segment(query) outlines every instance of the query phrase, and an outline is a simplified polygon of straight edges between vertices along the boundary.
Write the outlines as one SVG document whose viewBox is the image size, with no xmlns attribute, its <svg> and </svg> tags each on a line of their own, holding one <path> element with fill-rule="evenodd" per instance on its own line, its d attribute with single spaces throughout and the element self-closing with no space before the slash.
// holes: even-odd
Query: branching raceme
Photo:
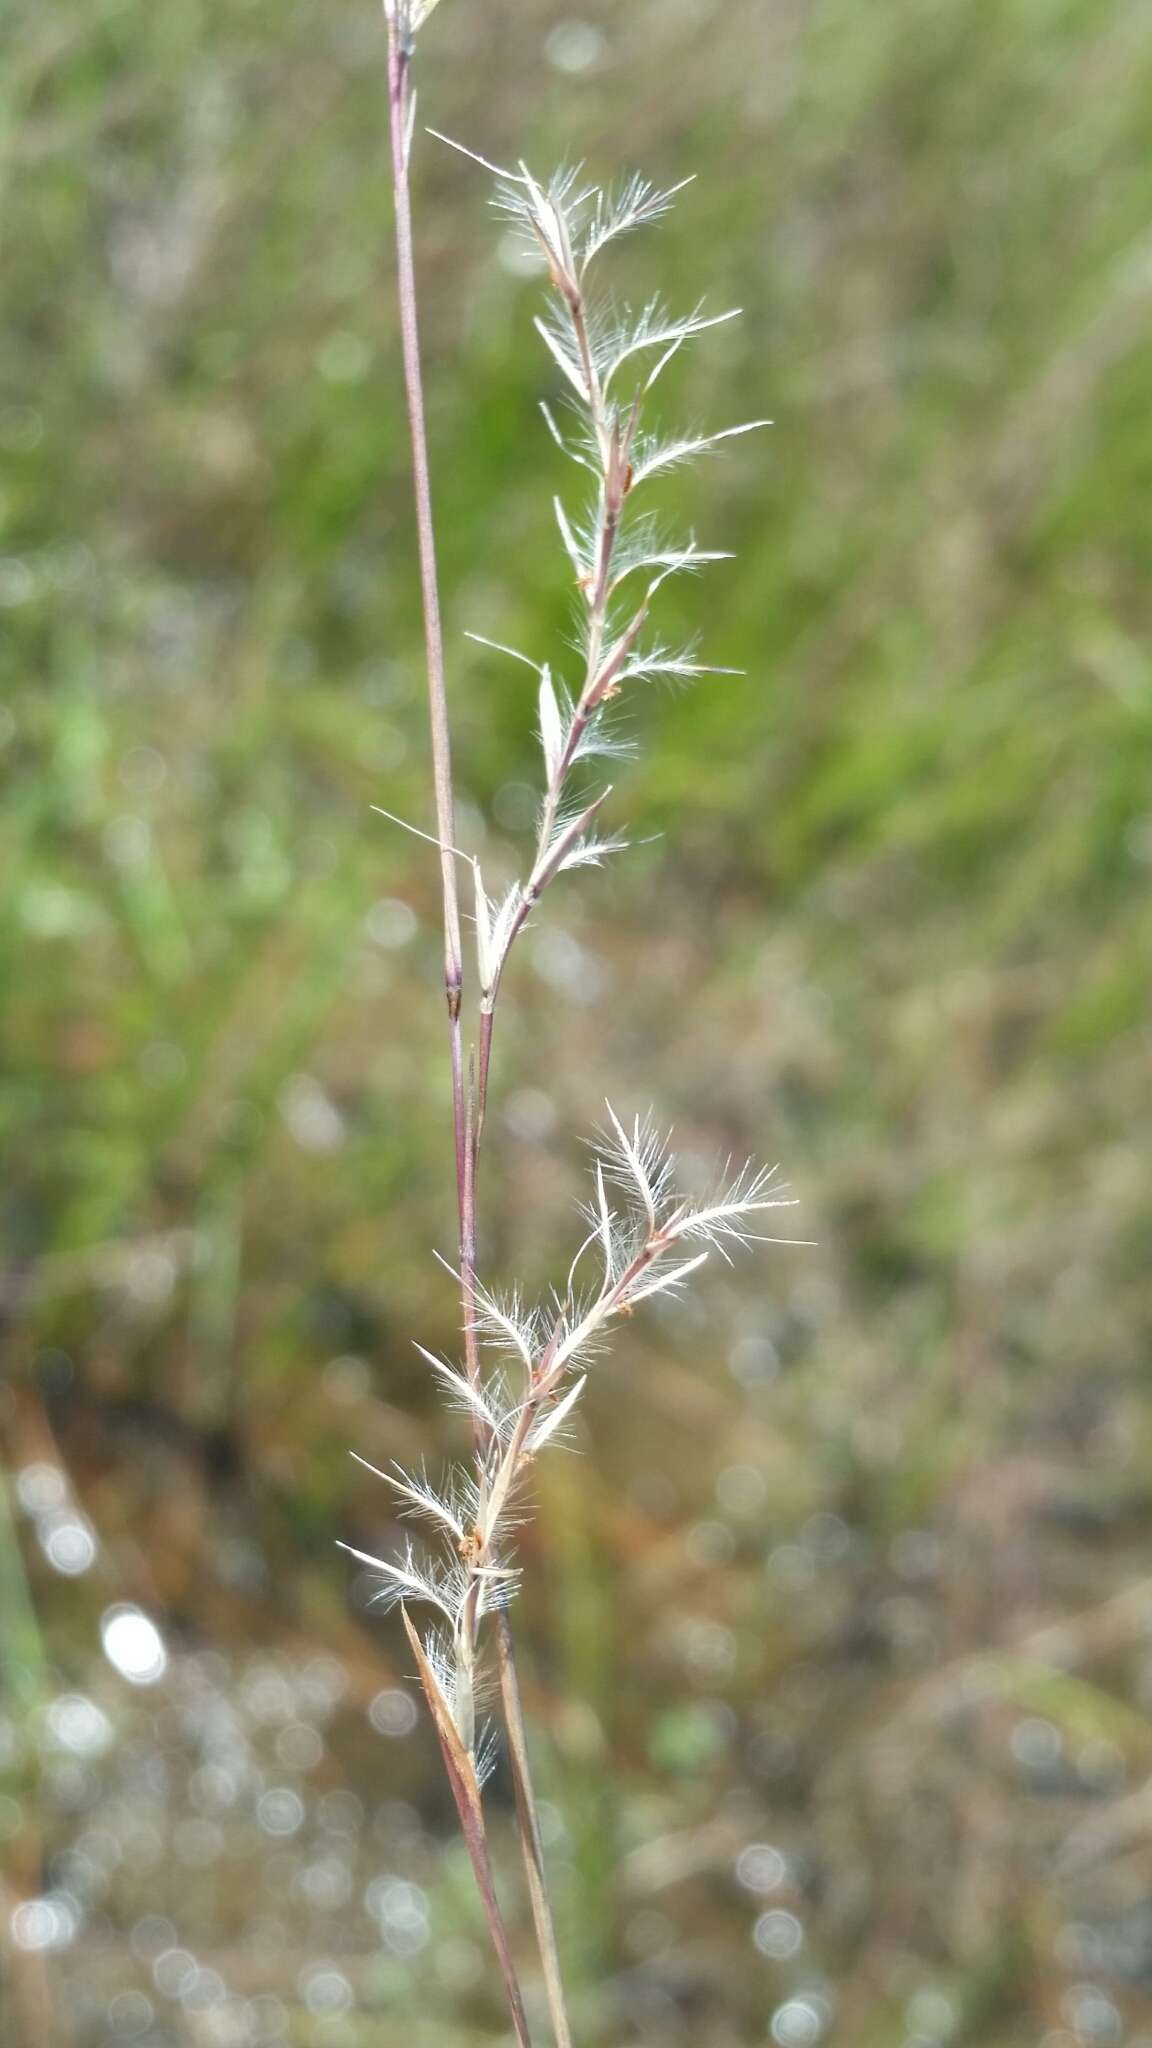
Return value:
<svg viewBox="0 0 1152 2048">
<path fill-rule="evenodd" d="M 442 1555 L 436 1562 L 417 1557 L 412 1548 L 393 1560 L 351 1553 L 383 1575 L 382 1602 L 426 1603 L 440 1619 L 423 1646 L 443 1704 L 482 1781 L 491 1757 L 491 1744 L 477 1739 L 476 1670 L 479 1624 L 511 1598 L 518 1581 L 511 1548 L 525 1481 L 537 1454 L 561 1434 L 583 1390 L 588 1366 L 600 1351 L 614 1321 L 658 1293 L 676 1291 L 716 1248 L 723 1254 L 759 1235 L 755 1221 L 766 1212 L 791 1204 L 772 1172 L 747 1169 L 707 1203 L 694 1205 L 675 1193 L 673 1161 L 652 1128 L 636 1121 L 629 1130 L 609 1111 L 609 1127 L 596 1151 L 594 1196 L 584 1213 L 588 1228 L 561 1290 L 546 1309 L 526 1309 L 519 1296 L 504 1298 L 476 1286 L 474 1331 L 492 1366 L 478 1382 L 432 1353 L 423 1353 L 447 1394 L 472 1418 L 477 1444 L 473 1470 L 454 1473 L 443 1488 L 432 1485 L 425 1473 L 379 1473 L 394 1488 L 403 1511 L 430 1523 L 440 1539 Z"/>
<path fill-rule="evenodd" d="M 484 1619 L 492 1617 L 526 1873 L 556 2048 L 571 2048 L 506 1610 L 518 1583 L 513 1541 L 534 1459 L 562 1435 L 615 1321 L 658 1293 L 679 1290 L 708 1257 L 761 1237 L 765 1214 L 789 1203 L 772 1170 L 745 1169 L 707 1201 L 692 1203 L 677 1192 L 669 1150 L 648 1123 L 624 1124 L 612 1111 L 596 1148 L 584 1233 L 563 1285 L 540 1307 L 483 1287 L 476 1273 L 477 1187 L 496 1010 L 509 957 L 544 894 L 562 872 L 599 864 L 627 842 L 598 828 L 610 787 L 583 783 L 586 763 L 631 751 L 612 723 L 613 706 L 630 686 L 723 673 L 698 659 L 696 645 L 670 646 L 653 635 L 650 618 L 663 583 L 725 557 L 668 536 L 642 502 L 650 481 L 766 421 L 666 439 L 647 422 L 652 394 L 662 374 L 686 342 L 736 316 L 694 310 L 677 318 L 656 298 L 634 313 L 599 290 L 600 259 L 620 238 L 662 217 L 677 194 L 634 176 L 613 194 L 585 184 L 573 169 L 540 183 L 525 165 L 508 172 L 474 158 L 497 177 L 496 205 L 537 254 L 546 273 L 550 308 L 535 324 L 564 384 L 564 414 L 541 408 L 552 439 L 586 478 L 578 510 L 555 498 L 555 518 L 575 583 L 579 671 L 569 687 L 544 663 L 488 640 L 481 643 L 535 671 L 543 788 L 534 847 L 526 875 L 493 901 L 474 858 L 476 1045 L 467 1055 L 462 1036 L 462 971 L 451 760 L 417 326 L 408 171 L 415 118 L 410 69 L 415 35 L 438 0 L 383 0 L 389 35 L 389 74 L 401 329 L 413 462 L 443 902 L 460 1233 L 459 1283 L 465 1354 L 462 1367 L 423 1351 L 441 1387 L 471 1418 L 472 1462 L 435 1485 L 424 1472 L 383 1472 L 401 1511 L 429 1525 L 433 1542 L 386 1559 L 351 1552 L 381 1576 L 380 1601 L 400 1606 L 433 1719 L 504 1979 L 517 2043 L 530 2048 L 524 2004 L 494 1885 L 480 1793 L 493 1748 L 476 1713 Z M 408 1608 L 431 1609 L 431 1626 L 416 1630 Z"/>
<path fill-rule="evenodd" d="M 770 423 L 760 420 L 702 435 L 665 439 L 645 427 L 645 406 L 661 374 L 687 340 L 738 315 L 704 316 L 699 308 L 679 319 L 653 300 L 635 315 L 589 296 L 591 268 L 609 244 L 664 215 L 682 185 L 663 191 L 635 176 L 615 195 L 580 185 L 577 171 L 563 171 L 542 186 L 523 165 L 515 174 L 485 164 L 499 179 L 496 207 L 510 218 L 546 263 L 552 301 L 550 316 L 535 323 L 566 382 L 572 426 L 565 434 L 548 406 L 542 408 L 549 430 L 563 453 L 592 478 L 582 516 L 573 521 L 559 496 L 554 501 L 555 520 L 576 581 L 583 677 L 575 693 L 557 685 L 550 668 L 511 648 L 496 648 L 531 666 L 539 677 L 538 712 L 545 781 L 533 864 L 526 880 L 514 884 L 497 906 L 489 903 L 475 862 L 476 922 L 482 1011 L 491 1014 L 508 954 L 547 886 L 560 872 L 595 864 L 627 843 L 592 831 L 611 785 L 588 797 L 571 795 L 572 774 L 582 762 L 628 751 L 610 724 L 611 707 L 628 684 L 650 679 L 691 680 L 723 671 L 697 660 L 695 645 L 673 648 L 645 638 L 654 599 L 664 581 L 726 556 L 664 538 L 655 519 L 634 513 L 635 496 L 650 479 L 713 449 L 725 440 Z"/>
<path fill-rule="evenodd" d="M 550 667 L 495 642 L 481 642 L 535 669 L 544 778 L 534 857 L 526 879 L 513 884 L 498 904 L 488 899 L 479 862 L 473 859 L 480 1051 L 473 1130 L 478 1131 L 486 1101 L 492 1022 L 508 956 L 549 884 L 568 869 L 597 864 L 627 843 L 592 830 L 612 785 L 573 798 L 570 787 L 582 762 L 622 749 L 608 722 L 612 705 L 628 684 L 665 676 L 681 680 L 722 672 L 698 660 L 694 646 L 673 650 L 645 638 L 653 602 L 665 580 L 726 557 L 667 539 L 649 516 L 631 517 L 634 496 L 646 480 L 766 421 L 666 441 L 644 427 L 645 405 L 661 373 L 686 341 L 735 315 L 673 317 L 655 300 L 636 315 L 605 308 L 588 293 L 591 268 L 610 243 L 665 214 L 675 195 L 634 176 L 615 196 L 581 184 L 571 169 L 542 184 L 525 168 L 498 172 L 497 208 L 513 219 L 547 263 L 552 315 L 535 323 L 567 382 L 573 423 L 566 435 L 545 406 L 552 437 L 593 480 L 584 514 L 574 522 L 558 497 L 553 508 L 578 591 L 583 678 L 574 693 L 557 684 Z M 660 1291 L 677 1288 L 706 1260 L 709 1246 L 745 1242 L 757 1213 L 786 1204 L 770 1173 L 745 1172 L 713 1202 L 697 1208 L 673 1194 L 673 1164 L 653 1130 L 636 1122 L 628 1132 L 610 1110 L 609 1142 L 597 1159 L 589 1234 L 548 1313 L 498 1299 L 465 1274 L 471 1338 L 501 1359 L 486 1378 L 424 1353 L 438 1379 L 472 1418 L 476 1464 L 438 1491 L 424 1475 L 387 1474 L 405 1510 L 433 1524 L 450 1552 L 447 1564 L 359 1557 L 384 1575 L 383 1600 L 426 1603 L 441 1616 L 424 1649 L 447 1712 L 479 1772 L 487 1753 L 477 1749 L 476 1676 L 478 1634 L 484 1617 L 509 1602 L 518 1580 L 509 1549 L 521 1487 L 535 1456 L 562 1429 L 583 1389 L 585 1368 L 614 1319 Z M 601 1271 L 590 1292 L 581 1289 L 578 1276 L 595 1248 Z"/>
</svg>

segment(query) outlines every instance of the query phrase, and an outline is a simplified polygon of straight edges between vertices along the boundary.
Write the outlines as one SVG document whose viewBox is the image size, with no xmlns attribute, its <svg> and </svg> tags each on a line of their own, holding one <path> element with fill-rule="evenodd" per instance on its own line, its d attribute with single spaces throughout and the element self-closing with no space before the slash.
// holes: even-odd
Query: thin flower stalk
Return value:
<svg viewBox="0 0 1152 2048">
<path fill-rule="evenodd" d="M 388 42 L 389 115 L 398 293 L 406 402 L 409 422 L 423 614 L 437 832 L 440 849 L 445 983 L 452 1085 L 454 1146 L 464 1319 L 470 1327 L 470 1278 L 475 1264 L 475 1121 L 466 1097 L 461 1022 L 463 966 L 456 870 L 452 761 L 420 352 L 409 177 L 415 98 L 410 77 L 415 34 L 438 0 L 383 0 Z M 504 1983 L 518 2048 L 531 2048 L 524 2004 L 492 1876 L 480 1791 L 474 1764 L 463 1770 L 446 1729 L 451 1726 L 428 1679 L 433 1668 L 422 1655 L 418 1663 Z M 558 2048 L 569 2048 L 570 2037 L 556 1965 L 545 1970 Z M 532 1891 L 539 1940 L 556 1949 L 546 1897 L 543 1924 Z M 532 1862 L 533 1844 L 524 1836 L 525 1863 Z M 469 1373 L 474 1382 L 477 1362 L 469 1346 Z M 530 1784 L 523 1797 L 533 1804 Z"/>
<path fill-rule="evenodd" d="M 444 981 L 449 1022 L 457 1180 L 462 1210 L 465 1179 L 464 1088 L 461 1027 L 462 947 L 455 858 L 450 851 L 455 837 L 451 747 L 420 351 L 409 179 L 412 118 L 415 104 L 410 83 L 414 30 L 430 12 L 436 0 L 386 0 L 389 55 L 389 100 L 398 295 L 405 390 L 409 424 L 426 657 L 426 670 L 437 829 L 440 847 L 444 938 Z"/>
</svg>

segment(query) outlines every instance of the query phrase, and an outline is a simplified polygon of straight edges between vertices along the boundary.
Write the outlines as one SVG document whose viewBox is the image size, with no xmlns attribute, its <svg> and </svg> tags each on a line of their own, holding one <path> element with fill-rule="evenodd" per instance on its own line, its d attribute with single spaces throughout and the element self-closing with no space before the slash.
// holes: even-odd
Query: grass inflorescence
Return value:
<svg viewBox="0 0 1152 2048">
<path fill-rule="evenodd" d="M 432 9 L 413 0 L 388 0 L 391 125 L 402 343 L 412 451 L 444 919 L 445 982 L 453 1089 L 463 1359 L 456 1362 L 421 1349 L 445 1397 L 469 1418 L 472 1459 L 441 1481 L 399 1466 L 382 1473 L 402 1513 L 422 1523 L 425 1537 L 391 1558 L 351 1553 L 378 1572 L 380 1604 L 399 1605 L 438 1737 L 500 1964 L 518 2042 L 530 2040 L 524 2001 L 495 1889 L 482 1796 L 496 1744 L 478 1709 L 489 1634 L 494 1648 L 528 1883 L 556 2048 L 572 2041 L 544 1870 L 507 1609 L 518 1588 L 515 1537 L 534 1460 L 563 1440 L 593 1365 L 620 1320 L 657 1295 L 677 1294 L 710 1258 L 760 1237 L 765 1216 L 790 1202 L 773 1169 L 744 1166 L 700 1202 L 679 1193 L 674 1158 L 654 1123 L 609 1111 L 593 1150 L 592 1187 L 565 1277 L 542 1303 L 487 1286 L 477 1273 L 478 1181 L 495 1024 L 509 959 L 544 896 L 559 876 L 625 851 L 627 840 L 602 822 L 613 786 L 597 779 L 600 761 L 631 751 L 615 720 L 620 698 L 654 680 L 683 684 L 720 671 L 703 659 L 696 642 L 667 642 L 653 624 L 664 584 L 726 558 L 662 527 L 646 501 L 651 481 L 768 422 L 671 433 L 652 419 L 653 391 L 683 346 L 737 316 L 696 306 L 679 316 L 656 297 L 634 310 L 600 285 L 602 267 L 619 241 L 661 220 L 683 186 L 663 189 L 634 173 L 612 191 L 587 180 L 577 166 L 540 180 L 524 162 L 509 171 L 462 150 L 496 178 L 495 207 L 534 251 L 546 274 L 548 309 L 534 323 L 561 385 L 558 400 L 541 407 L 547 431 L 579 474 L 576 498 L 554 497 L 552 512 L 574 585 L 576 673 L 487 638 L 480 643 L 536 673 L 541 785 L 533 849 L 523 875 L 491 897 L 478 859 L 458 849 L 419 340 L 408 171 L 415 124 L 411 72 L 415 33 Z M 470 867 L 475 960 L 466 970 L 456 867 Z"/>
</svg>

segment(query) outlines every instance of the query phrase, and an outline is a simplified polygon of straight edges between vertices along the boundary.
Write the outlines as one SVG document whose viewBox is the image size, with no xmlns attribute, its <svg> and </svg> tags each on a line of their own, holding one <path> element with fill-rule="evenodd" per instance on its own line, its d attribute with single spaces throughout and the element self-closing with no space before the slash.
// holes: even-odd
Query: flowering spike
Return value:
<svg viewBox="0 0 1152 2048">
<path fill-rule="evenodd" d="M 645 179 L 634 175 L 616 194 L 596 193 L 594 212 L 581 251 L 581 269 L 585 272 L 592 260 L 610 241 L 658 219 L 668 210 L 674 198 L 695 180 L 692 176 L 662 191 Z"/>
<path fill-rule="evenodd" d="M 562 540 L 578 582 L 582 583 L 589 571 L 589 567 L 583 556 L 559 496 L 553 498 L 554 511 Z"/>
<path fill-rule="evenodd" d="M 549 786 L 555 785 L 559 780 L 562 770 L 565 738 L 563 724 L 549 668 L 545 665 L 541 672 L 539 692 L 539 721 L 541 741 Z"/>
<path fill-rule="evenodd" d="M 527 1438 L 526 1451 L 527 1455 L 535 1455 L 564 1425 L 580 1397 L 586 1384 L 586 1376 L 582 1376 L 576 1380 L 562 1399 L 555 1404 L 534 1427 Z"/>
<path fill-rule="evenodd" d="M 405 1600 L 417 1600 L 436 1606 L 449 1620 L 453 1620 L 455 1612 L 453 1574 L 436 1574 L 418 1566 L 410 1545 L 402 1559 L 380 1559 L 341 1542 L 339 1546 L 360 1562 L 379 1572 L 385 1583 L 373 1599 L 390 1606 Z"/>
<path fill-rule="evenodd" d="M 598 338 L 597 351 L 605 392 L 620 369 L 636 355 L 653 348 L 662 350 L 660 361 L 644 385 L 645 392 L 649 389 L 662 368 L 685 342 L 710 329 L 725 324 L 738 316 L 738 308 L 717 315 L 705 317 L 699 308 L 690 315 L 678 317 L 666 313 L 659 301 L 652 301 L 631 323 L 625 322 Z"/>
<path fill-rule="evenodd" d="M 562 868 L 573 864 L 574 856 L 590 825 L 611 792 L 611 785 L 607 785 L 599 795 L 572 819 L 555 821 L 557 828 L 550 842 L 540 853 L 529 884 L 530 893 L 538 895 Z"/>
<path fill-rule="evenodd" d="M 493 986 L 493 964 L 491 918 L 490 906 L 485 892 L 479 860 L 475 858 L 472 863 L 474 880 L 475 922 L 479 984 L 482 996 L 487 997 L 491 994 Z"/>
<path fill-rule="evenodd" d="M 415 1347 L 429 1364 L 435 1374 L 458 1405 L 468 1410 L 494 1435 L 499 1434 L 500 1420 L 484 1392 L 446 1362 L 417 1343 Z"/>
<path fill-rule="evenodd" d="M 585 376 L 579 365 L 568 353 L 561 336 L 543 320 L 535 318 L 534 325 L 561 370 L 585 404 L 591 402 L 591 393 Z"/>
<path fill-rule="evenodd" d="M 628 1135 L 611 1105 L 606 1104 L 607 1111 L 618 1145 L 619 1163 L 623 1167 L 625 1180 L 637 1191 L 650 1228 L 655 1229 L 659 1210 L 671 1173 L 670 1164 L 653 1132 L 642 1127 L 638 1116 L 634 1121 L 632 1136 Z"/>
<path fill-rule="evenodd" d="M 626 1304 L 630 1307 L 660 1292 L 678 1288 L 689 1275 L 705 1263 L 709 1255 L 707 1250 L 673 1268 L 655 1272 L 653 1277 L 628 1289 Z"/>
<path fill-rule="evenodd" d="M 645 440 L 637 450 L 637 458 L 634 464 L 633 485 L 639 485 L 652 477 L 708 452 L 724 441 L 772 425 L 772 420 L 761 419 L 744 423 L 709 434 L 662 441 L 656 438 Z"/>
<path fill-rule="evenodd" d="M 515 1294 L 507 1304 L 478 1283 L 474 1289 L 472 1327 L 481 1336 L 505 1345 L 518 1357 L 531 1372 L 540 1340 L 537 1318 L 525 1312 L 519 1296 Z"/>
<path fill-rule="evenodd" d="M 406 1473 L 398 1466 L 391 1472 L 382 1471 L 357 1454 L 351 1453 L 357 1462 L 385 1482 L 397 1492 L 409 1512 L 421 1515 L 448 1531 L 458 1544 L 464 1541 L 466 1532 L 457 1504 L 447 1495 L 437 1491 L 424 1476 Z M 458 1479 L 455 1483 L 458 1491 L 461 1484 Z"/>
</svg>

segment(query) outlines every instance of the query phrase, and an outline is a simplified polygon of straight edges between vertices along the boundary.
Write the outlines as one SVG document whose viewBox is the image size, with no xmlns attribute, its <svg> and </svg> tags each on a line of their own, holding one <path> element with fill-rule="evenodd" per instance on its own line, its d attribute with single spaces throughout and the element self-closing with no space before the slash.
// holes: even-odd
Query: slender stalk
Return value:
<svg viewBox="0 0 1152 2048">
<path fill-rule="evenodd" d="M 462 1299 L 468 1378 L 476 1387 L 480 1372 L 475 1310 L 477 1170 L 487 1088 L 490 1017 L 483 1016 L 480 1074 L 472 1073 L 466 1094 L 461 1029 L 462 951 L 456 868 L 452 763 L 419 340 L 408 161 L 411 118 L 411 44 L 403 14 L 386 7 L 389 47 L 389 102 L 398 286 L 405 388 L 410 432 L 420 568 L 437 827 L 441 853 L 445 985 L 449 1023 Z M 538 1818 L 525 1737 L 523 1713 L 507 1617 L 500 1614 L 498 1633 L 502 1701 L 509 1739 L 519 1837 L 556 2048 L 572 2048 L 554 1924 L 544 1873 Z M 491 1879 L 478 1791 L 470 1821 L 453 1776 L 454 1790 L 508 1992 L 518 2039 L 528 2042 L 522 2002 Z"/>
<path fill-rule="evenodd" d="M 411 45 L 403 22 L 388 8 L 390 125 L 398 291 L 405 391 L 409 424 L 426 656 L 426 668 L 437 829 L 440 846 L 444 937 L 444 977 L 450 1036 L 456 1166 L 461 1233 L 463 1239 L 466 1174 L 465 1106 L 461 1033 L 462 951 L 455 857 L 454 804 L 449 726 L 419 339 L 408 167 L 411 90 L 410 83 Z"/>
<path fill-rule="evenodd" d="M 496 1615 L 496 1643 L 502 1706 L 508 1738 L 517 1815 L 532 1914 L 538 1942 L 556 2048 L 571 2048 L 572 2039 L 568 2023 L 558 1948 L 547 1887 L 537 1807 L 533 1794 L 520 1689 L 516 1670 L 512 1629 L 506 1612 L 502 1610 Z"/>
</svg>

